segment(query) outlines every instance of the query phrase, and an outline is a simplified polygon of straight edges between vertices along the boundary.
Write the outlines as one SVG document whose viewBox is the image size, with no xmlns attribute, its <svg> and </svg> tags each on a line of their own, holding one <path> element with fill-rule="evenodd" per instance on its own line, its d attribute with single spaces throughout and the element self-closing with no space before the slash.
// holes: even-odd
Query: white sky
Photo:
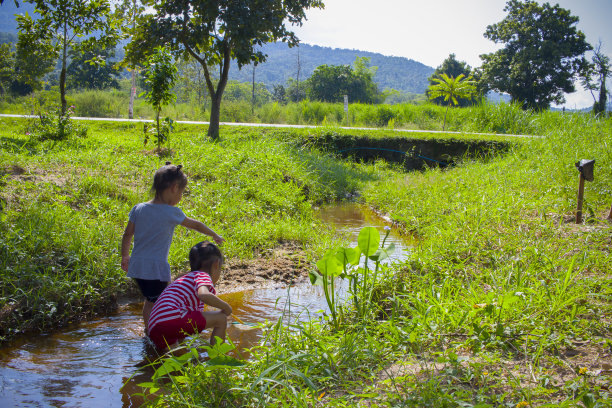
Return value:
<svg viewBox="0 0 612 408">
<path fill-rule="evenodd" d="M 376 0 L 324 0 L 325 10 L 309 10 L 303 27 L 292 27 L 302 43 L 337 48 L 353 49 L 409 58 L 435 68 L 451 53 L 455 53 L 458 60 L 465 61 L 474 68 L 482 65 L 478 55 L 495 51 L 498 46 L 483 36 L 487 26 L 500 21 L 505 17 L 505 0 Z M 602 50 L 612 58 L 612 0 L 558 0 L 549 2 L 570 10 L 572 15 L 580 17 L 576 28 L 585 33 L 587 41 L 594 46 L 601 40 L 603 44 Z M 590 93 L 583 90 L 577 82 L 577 92 L 566 96 L 566 108 L 582 108 L 592 106 L 593 99 Z M 587 53 L 589 59 L 593 53 Z"/>
</svg>

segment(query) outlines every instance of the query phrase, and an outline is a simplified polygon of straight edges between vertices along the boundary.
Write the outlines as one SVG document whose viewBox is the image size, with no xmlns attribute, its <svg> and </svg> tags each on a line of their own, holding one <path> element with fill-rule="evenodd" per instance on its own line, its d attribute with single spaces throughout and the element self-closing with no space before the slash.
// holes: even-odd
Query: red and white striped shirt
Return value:
<svg viewBox="0 0 612 408">
<path fill-rule="evenodd" d="M 204 304 L 197 296 L 199 287 L 206 286 L 212 294 L 217 294 L 210 276 L 207 272 L 197 271 L 192 271 L 173 282 L 165 289 L 154 304 L 149 320 L 148 327 L 150 332 L 153 327 L 161 322 L 172 320 L 184 317 L 188 311 L 198 311 L 203 310 Z"/>
</svg>

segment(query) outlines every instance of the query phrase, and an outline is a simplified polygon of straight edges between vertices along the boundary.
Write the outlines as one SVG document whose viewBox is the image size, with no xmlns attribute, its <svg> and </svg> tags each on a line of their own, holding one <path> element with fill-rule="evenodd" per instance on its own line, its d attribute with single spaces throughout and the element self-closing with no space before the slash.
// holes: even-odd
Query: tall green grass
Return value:
<svg viewBox="0 0 612 408">
<path fill-rule="evenodd" d="M 515 146 L 507 155 L 483 161 L 465 161 L 453 169 L 432 169 L 408 174 L 387 168 L 383 177 L 363 179 L 359 189 L 363 201 L 389 215 L 399 228 L 418 236 L 418 244 L 406 261 L 373 275 L 370 309 L 365 315 L 351 302 L 337 307 L 334 316 L 306 322 L 291 321 L 271 327 L 245 368 L 221 369 L 217 377 L 190 377 L 181 369 L 170 376 L 186 380 L 186 385 L 170 384 L 156 403 L 188 406 L 181 398 L 206 407 L 215 381 L 219 381 L 214 398 L 230 406 L 294 406 L 501 407 L 603 407 L 611 405 L 610 376 L 602 367 L 600 358 L 611 351 L 612 294 L 610 244 L 612 226 L 606 219 L 611 203 L 609 181 L 612 175 L 612 122 L 582 114 L 543 113 L 529 114 L 530 120 L 522 123 L 544 135 Z M 586 184 L 584 224 L 574 223 L 578 176 L 574 162 L 582 158 L 596 159 L 595 181 Z M 494 111 L 488 111 L 491 116 L 480 123 L 508 124 Z"/>
<path fill-rule="evenodd" d="M 302 245 L 306 251 L 316 253 L 323 244 L 331 241 L 331 232 L 319 235 L 321 225 L 312 208 L 356 191 L 363 177 L 378 172 L 374 166 L 354 166 L 313 150 L 255 129 L 223 129 L 221 142 L 215 143 L 205 138 L 206 128 L 201 126 L 178 126 L 168 145 L 170 153 L 161 157 L 143 148 L 141 124 L 89 123 L 89 136 L 84 139 L 72 139 L 61 142 L 39 142 L 26 135 L 29 120 L 4 119 L 1 133 L 0 168 L 2 176 L 2 215 L 0 222 L 2 237 L 0 307 L 3 311 L 2 340 L 28 329 L 44 329 L 78 319 L 112 306 L 116 295 L 132 288 L 119 267 L 118 248 L 129 210 L 136 203 L 150 199 L 149 191 L 154 171 L 167 160 L 182 164 L 189 178 L 188 188 L 180 205 L 187 215 L 201 220 L 227 239 L 224 251 L 229 258 L 251 258 L 285 241 L 293 241 Z M 202 235 L 177 227 L 169 259 L 175 273 L 187 268 L 187 251 Z M 74 295 L 63 294 L 67 286 Z"/>
<path fill-rule="evenodd" d="M 253 106 L 249 100 L 241 99 L 229 99 L 223 101 L 221 108 L 221 122 L 289 124 L 335 126 L 377 127 L 400 129 L 431 130 L 442 130 L 446 107 L 424 102 L 389 105 L 372 105 L 356 103 L 349 104 L 348 119 L 342 103 L 331 103 L 305 100 L 300 102 L 284 104 L 273 102 Z M 478 105 L 465 108 L 449 108 L 446 131 L 524 134 L 542 134 L 546 129 L 546 125 L 541 125 L 541 116 L 521 109 L 519 105 L 502 103 L 494 104 L 484 102 Z M 73 91 L 68 94 L 69 103 L 74 104 L 77 116 L 94 117 L 111 117 L 126 118 L 128 114 L 129 88 L 119 90 L 105 91 Z M 56 90 L 37 92 L 28 97 L 14 98 L 0 102 L 0 113 L 36 114 L 44 109 L 51 110 L 57 106 L 60 97 Z M 162 114 L 175 120 L 208 121 L 210 116 L 209 102 L 183 101 L 164 108 Z M 142 98 L 136 98 L 134 108 L 134 118 L 153 119 L 154 113 Z"/>
</svg>

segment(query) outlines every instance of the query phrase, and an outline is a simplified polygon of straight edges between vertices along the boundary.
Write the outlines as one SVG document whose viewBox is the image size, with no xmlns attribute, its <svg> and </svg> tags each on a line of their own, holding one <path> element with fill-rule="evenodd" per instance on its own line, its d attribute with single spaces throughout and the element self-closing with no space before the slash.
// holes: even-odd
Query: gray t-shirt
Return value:
<svg viewBox="0 0 612 408">
<path fill-rule="evenodd" d="M 151 280 L 158 280 L 167 282 L 171 281 L 170 267 L 167 259 L 175 227 L 183 222 L 186 217 L 180 208 L 165 204 L 155 204 L 147 202 L 135 205 L 129 213 L 129 220 L 135 224 L 134 239 L 134 246 L 132 251 L 128 268 L 128 277 Z"/>
</svg>

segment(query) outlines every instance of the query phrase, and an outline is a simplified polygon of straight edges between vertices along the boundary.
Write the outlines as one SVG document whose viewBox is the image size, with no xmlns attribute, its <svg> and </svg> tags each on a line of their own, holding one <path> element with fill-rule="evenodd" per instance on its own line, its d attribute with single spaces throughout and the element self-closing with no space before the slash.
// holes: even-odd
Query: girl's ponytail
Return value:
<svg viewBox="0 0 612 408">
<path fill-rule="evenodd" d="M 172 165 L 170 161 L 167 161 L 164 166 L 158 169 L 155 173 L 151 190 L 155 197 L 159 197 L 163 191 L 170 187 L 177 182 L 180 188 L 185 188 L 187 184 L 187 178 L 182 169 L 183 165 Z"/>
</svg>

